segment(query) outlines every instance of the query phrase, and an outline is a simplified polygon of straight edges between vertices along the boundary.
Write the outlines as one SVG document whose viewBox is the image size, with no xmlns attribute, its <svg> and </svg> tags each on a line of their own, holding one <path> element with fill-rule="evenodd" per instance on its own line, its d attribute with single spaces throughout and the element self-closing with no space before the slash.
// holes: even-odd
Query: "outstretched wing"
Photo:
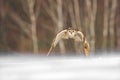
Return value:
<svg viewBox="0 0 120 80">
<path fill-rule="evenodd" d="M 88 50 L 90 50 L 89 45 L 89 44 L 86 39 L 84 35 L 81 31 L 77 31 L 77 36 L 75 36 L 75 41 L 83 42 L 84 51 L 86 56 L 88 56 L 90 51 Z"/>
<path fill-rule="evenodd" d="M 60 40 L 64 38 L 65 39 L 69 38 L 68 37 L 67 32 L 67 30 L 63 30 L 57 34 L 53 41 L 51 46 L 47 55 L 48 56 L 52 50 L 57 44 Z"/>
<path fill-rule="evenodd" d="M 74 36 L 75 41 L 79 42 L 83 42 L 84 38 L 84 36 L 82 32 L 81 31 L 77 31 L 75 37 Z"/>
<path fill-rule="evenodd" d="M 89 44 L 86 40 L 86 38 L 84 42 L 85 43 L 83 43 L 85 55 L 88 56 L 90 52 L 90 49 Z"/>
<path fill-rule="evenodd" d="M 55 47 L 59 41 L 63 38 L 67 38 L 67 30 L 62 30 L 62 31 L 58 33 L 53 41 L 52 45 L 54 46 L 52 47 Z"/>
</svg>

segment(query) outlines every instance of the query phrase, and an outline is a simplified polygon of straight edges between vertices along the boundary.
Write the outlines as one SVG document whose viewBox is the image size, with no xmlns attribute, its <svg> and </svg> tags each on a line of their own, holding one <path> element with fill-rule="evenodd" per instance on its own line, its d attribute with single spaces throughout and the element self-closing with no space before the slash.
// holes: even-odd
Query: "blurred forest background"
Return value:
<svg viewBox="0 0 120 80">
<path fill-rule="evenodd" d="M 77 28 L 78 29 L 84 33 L 87 39 L 90 44 L 91 52 L 97 51 L 115 51 L 120 49 L 120 20 L 120 0 L 0 0 L 0 52 L 21 52 L 25 53 L 25 52 L 29 53 L 30 52 L 36 54 L 43 54 L 47 53 L 51 45 L 52 41 L 56 34 L 57 33 L 62 30 L 69 27 Z M 73 41 L 71 40 L 61 40 L 60 42 L 55 49 L 56 52 L 62 52 L 60 53 L 71 52 L 75 52 L 79 51 L 79 48 L 77 47 L 77 43 L 73 43 Z"/>
</svg>

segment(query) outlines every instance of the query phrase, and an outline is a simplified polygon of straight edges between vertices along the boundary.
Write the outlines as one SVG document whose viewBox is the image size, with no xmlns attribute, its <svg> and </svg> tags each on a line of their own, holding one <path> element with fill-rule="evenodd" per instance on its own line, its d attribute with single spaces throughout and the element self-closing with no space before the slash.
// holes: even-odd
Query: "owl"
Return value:
<svg viewBox="0 0 120 80">
<path fill-rule="evenodd" d="M 89 44 L 86 39 L 84 35 L 81 31 L 75 29 L 69 28 L 67 29 L 65 29 L 59 32 L 54 39 L 49 50 L 47 54 L 47 56 L 51 53 L 52 49 L 56 47 L 57 43 L 62 39 L 70 39 L 70 38 L 75 40 L 73 41 L 79 42 L 83 42 L 84 52 L 87 57 L 89 55 L 89 51 L 90 47 L 89 49 Z"/>
</svg>

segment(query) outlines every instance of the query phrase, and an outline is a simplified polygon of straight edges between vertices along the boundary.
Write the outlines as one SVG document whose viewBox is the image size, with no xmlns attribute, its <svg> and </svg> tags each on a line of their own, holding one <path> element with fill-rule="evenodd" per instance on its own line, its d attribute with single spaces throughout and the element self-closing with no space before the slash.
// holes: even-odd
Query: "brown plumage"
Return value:
<svg viewBox="0 0 120 80">
<path fill-rule="evenodd" d="M 82 32 L 81 31 L 69 28 L 70 29 L 66 29 L 59 32 L 54 39 L 50 48 L 47 55 L 48 56 L 57 44 L 61 39 L 67 39 L 71 38 L 78 42 L 83 42 L 84 51 L 86 56 L 90 55 L 89 54 L 89 44 L 86 39 Z"/>
</svg>

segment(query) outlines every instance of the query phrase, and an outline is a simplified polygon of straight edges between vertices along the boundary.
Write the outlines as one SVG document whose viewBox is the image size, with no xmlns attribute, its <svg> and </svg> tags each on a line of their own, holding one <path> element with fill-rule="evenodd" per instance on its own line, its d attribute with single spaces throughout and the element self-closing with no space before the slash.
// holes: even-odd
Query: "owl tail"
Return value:
<svg viewBox="0 0 120 80">
<path fill-rule="evenodd" d="M 89 45 L 86 40 L 84 43 L 84 51 L 86 56 L 89 56 L 90 51 L 89 46 Z"/>
</svg>

